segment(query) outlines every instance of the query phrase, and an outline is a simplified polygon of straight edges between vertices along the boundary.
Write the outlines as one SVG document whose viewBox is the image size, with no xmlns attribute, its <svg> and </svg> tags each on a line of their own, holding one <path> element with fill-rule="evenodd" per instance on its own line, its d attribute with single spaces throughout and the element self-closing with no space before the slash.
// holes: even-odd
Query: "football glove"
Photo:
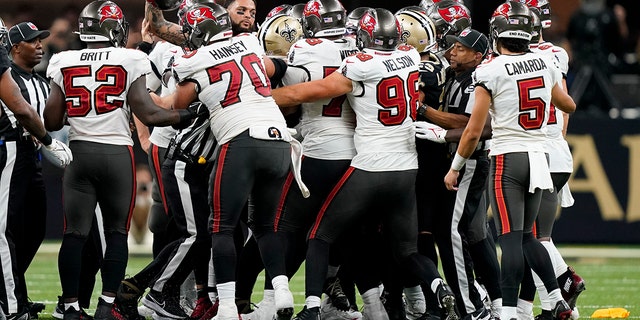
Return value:
<svg viewBox="0 0 640 320">
<path fill-rule="evenodd" d="M 180 122 L 171 126 L 177 130 L 186 128 L 191 124 L 193 119 L 204 116 L 209 116 L 209 111 L 207 106 L 203 102 L 198 101 L 190 104 L 186 109 L 177 111 L 180 113 Z"/>
<path fill-rule="evenodd" d="M 56 139 L 52 139 L 52 144 L 43 147 L 45 148 L 41 148 L 43 156 L 56 166 L 60 168 L 65 168 L 73 160 L 73 156 L 68 146 L 62 142 Z"/>
<path fill-rule="evenodd" d="M 424 121 L 417 121 L 413 123 L 416 137 L 420 139 L 424 139 L 438 143 L 446 143 L 445 137 L 447 132 L 448 131 L 437 125 Z"/>
</svg>

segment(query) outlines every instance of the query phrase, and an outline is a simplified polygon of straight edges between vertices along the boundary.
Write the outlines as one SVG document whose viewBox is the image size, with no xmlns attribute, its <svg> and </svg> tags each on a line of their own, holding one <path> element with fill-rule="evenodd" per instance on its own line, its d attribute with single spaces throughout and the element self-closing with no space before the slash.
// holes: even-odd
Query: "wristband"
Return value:
<svg viewBox="0 0 640 320">
<path fill-rule="evenodd" d="M 419 106 L 417 110 L 417 114 L 421 116 L 426 117 L 427 106 L 423 104 Z"/>
<path fill-rule="evenodd" d="M 43 145 L 47 146 L 51 145 L 52 141 L 52 140 L 51 136 L 47 133 L 42 137 L 38 139 Z"/>
<path fill-rule="evenodd" d="M 456 171 L 460 171 L 465 164 L 467 159 L 463 157 L 457 152 L 456 153 L 453 160 L 451 165 L 451 169 Z"/>
</svg>

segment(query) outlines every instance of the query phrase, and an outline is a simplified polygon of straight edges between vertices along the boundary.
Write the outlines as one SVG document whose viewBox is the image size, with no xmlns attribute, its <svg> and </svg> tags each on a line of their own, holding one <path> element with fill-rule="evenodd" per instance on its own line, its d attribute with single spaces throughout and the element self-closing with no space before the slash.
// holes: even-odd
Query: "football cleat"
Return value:
<svg viewBox="0 0 640 320">
<path fill-rule="evenodd" d="M 207 310 L 200 319 L 201 320 L 209 320 L 216 316 L 218 312 L 219 304 L 219 300 L 216 299 L 215 304 L 214 302 L 208 310 L 207 308 Z"/>
<path fill-rule="evenodd" d="M 564 283 L 559 283 L 561 291 L 563 298 L 568 304 L 571 309 L 575 308 L 578 296 L 586 289 L 585 283 L 583 279 L 578 275 L 572 267 L 568 267 L 567 272 L 569 276 Z"/>
<path fill-rule="evenodd" d="M 208 309 L 212 307 L 213 305 L 208 296 L 204 296 L 206 297 L 201 297 L 197 299 L 195 306 L 188 319 L 195 320 L 201 319 L 208 310 Z"/>
<path fill-rule="evenodd" d="M 298 313 L 293 319 L 294 320 L 320 320 L 320 307 L 308 308 L 306 307 L 308 306 L 304 306 L 303 310 Z"/>
<path fill-rule="evenodd" d="M 570 318 L 572 311 L 566 301 L 562 300 L 561 300 L 556 303 L 556 305 L 552 311 L 553 319 L 561 320 L 565 320 L 570 319 Z"/>
<path fill-rule="evenodd" d="M 97 320 L 111 320 L 113 316 L 112 317 L 112 313 L 113 303 L 109 303 L 104 300 L 101 298 L 99 298 L 95 313 L 94 314 L 94 319 Z"/>
<path fill-rule="evenodd" d="M 443 320 L 459 320 L 460 318 L 457 312 L 456 308 L 456 304 L 455 297 L 450 288 L 442 281 L 438 286 L 436 290 L 436 296 L 438 300 L 440 307 L 444 312 L 443 316 Z"/>
<path fill-rule="evenodd" d="M 126 320 L 136 320 L 140 318 L 138 311 L 138 304 L 143 292 L 135 285 L 135 281 L 131 278 L 122 280 L 117 292 L 115 301 L 112 310 L 112 314 L 117 318 L 121 317 Z"/>
<path fill-rule="evenodd" d="M 331 300 L 332 305 L 339 310 L 344 311 L 348 311 L 350 306 L 349 300 L 343 291 L 339 278 L 335 277 L 325 279 L 325 285 L 324 292 Z"/>
<path fill-rule="evenodd" d="M 179 301 L 179 298 L 175 296 L 165 296 L 160 292 L 151 290 L 145 296 L 142 301 L 143 304 L 156 312 L 156 314 L 162 317 L 166 317 L 176 319 L 183 319 L 189 317 L 182 308 Z"/>
</svg>

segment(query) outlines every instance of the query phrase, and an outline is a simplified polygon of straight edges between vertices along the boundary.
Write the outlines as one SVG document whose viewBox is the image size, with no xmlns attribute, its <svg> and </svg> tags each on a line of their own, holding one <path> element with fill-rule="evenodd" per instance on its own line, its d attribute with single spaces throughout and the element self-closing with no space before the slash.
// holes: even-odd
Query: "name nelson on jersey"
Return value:
<svg viewBox="0 0 640 320">
<path fill-rule="evenodd" d="M 213 49 L 208 52 L 213 56 L 213 58 L 217 60 L 219 59 L 226 58 L 234 54 L 240 53 L 246 51 L 247 49 L 246 45 L 241 41 L 237 41 L 239 42 L 232 43 L 231 45 Z"/>
<path fill-rule="evenodd" d="M 386 66 L 387 72 L 394 71 L 402 69 L 416 65 L 414 61 L 410 56 L 406 56 L 398 57 L 394 59 L 388 59 L 381 62 Z"/>
<path fill-rule="evenodd" d="M 506 70 L 508 75 L 516 75 L 538 71 L 545 69 L 548 69 L 543 59 L 539 58 L 533 59 L 504 64 Z"/>
</svg>

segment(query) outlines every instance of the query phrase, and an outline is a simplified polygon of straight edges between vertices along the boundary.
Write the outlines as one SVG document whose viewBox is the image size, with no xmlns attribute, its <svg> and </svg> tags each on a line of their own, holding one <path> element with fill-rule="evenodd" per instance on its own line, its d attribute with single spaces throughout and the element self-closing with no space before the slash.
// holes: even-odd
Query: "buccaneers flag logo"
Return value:
<svg viewBox="0 0 640 320">
<path fill-rule="evenodd" d="M 217 20 L 210 8 L 206 7 L 204 8 L 196 8 L 187 12 L 186 16 L 186 20 L 189 25 L 195 25 L 202 21 L 207 20 L 212 20 L 217 23 Z"/>
<path fill-rule="evenodd" d="M 508 17 L 508 13 L 510 9 L 510 5 L 506 3 L 505 3 L 497 7 L 492 16 L 492 17 L 501 16 Z"/>
<path fill-rule="evenodd" d="M 98 11 L 99 21 L 100 24 L 107 20 L 121 20 L 125 17 L 124 16 L 121 10 L 117 5 L 113 4 L 106 4 L 102 6 L 101 6 Z"/>
<path fill-rule="evenodd" d="M 377 24 L 377 22 L 373 16 L 368 12 L 360 19 L 360 29 L 366 31 L 369 35 L 372 39 L 373 37 L 373 32 Z"/>
<path fill-rule="evenodd" d="M 310 1 L 305 5 L 303 13 L 304 17 L 316 16 L 322 21 L 320 13 L 321 6 L 320 2 L 316 1 Z"/>
<path fill-rule="evenodd" d="M 442 18 L 449 23 L 465 18 L 470 19 L 468 12 L 465 9 L 458 5 L 455 5 L 450 7 L 439 9 L 438 10 L 439 13 Z"/>
</svg>

